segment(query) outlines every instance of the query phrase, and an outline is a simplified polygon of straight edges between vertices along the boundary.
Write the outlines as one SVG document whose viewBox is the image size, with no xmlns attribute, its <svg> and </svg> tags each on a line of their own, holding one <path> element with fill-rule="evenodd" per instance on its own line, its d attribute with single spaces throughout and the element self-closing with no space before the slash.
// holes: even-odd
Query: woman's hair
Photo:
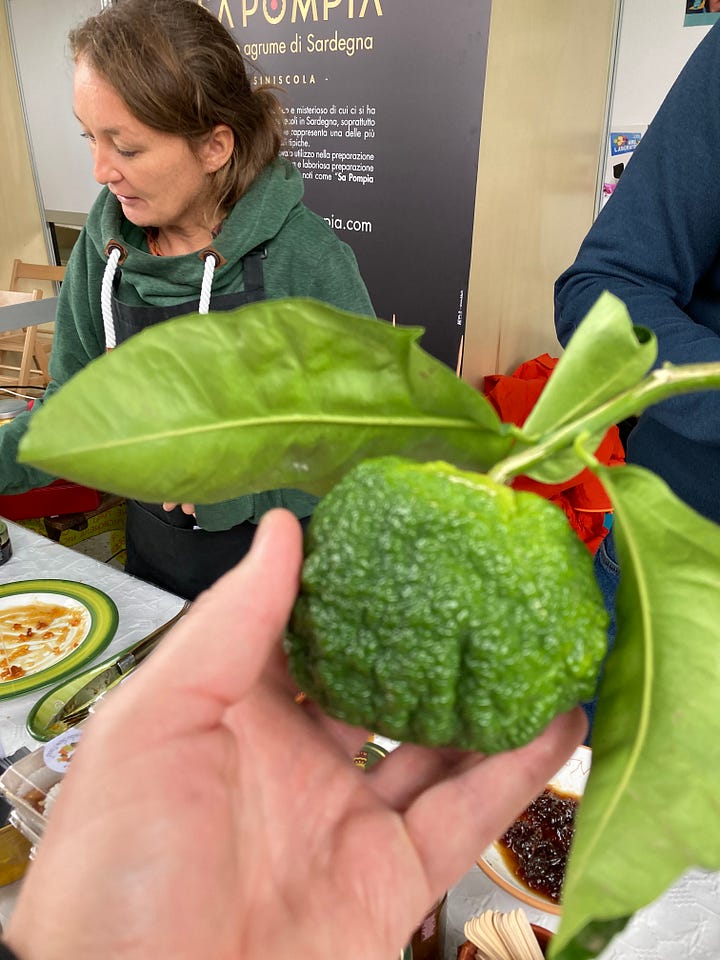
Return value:
<svg viewBox="0 0 720 960">
<path fill-rule="evenodd" d="M 70 31 L 69 39 L 73 60 L 83 59 L 107 80 L 137 119 L 152 129 L 185 137 L 193 149 L 220 123 L 233 129 L 235 144 L 230 160 L 212 176 L 211 194 L 219 209 L 226 209 L 240 198 L 260 171 L 277 156 L 283 143 L 284 123 L 282 106 L 269 88 L 252 87 L 241 52 L 232 36 L 211 13 L 192 0 L 121 0 Z"/>
</svg>

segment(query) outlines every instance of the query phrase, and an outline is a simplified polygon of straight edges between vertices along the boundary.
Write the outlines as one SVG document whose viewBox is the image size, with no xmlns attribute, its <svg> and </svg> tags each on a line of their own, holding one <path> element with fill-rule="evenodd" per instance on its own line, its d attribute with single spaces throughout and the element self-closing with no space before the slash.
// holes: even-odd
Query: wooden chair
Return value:
<svg viewBox="0 0 720 960">
<path fill-rule="evenodd" d="M 32 283 L 43 282 L 61 283 L 65 278 L 66 267 L 62 265 L 51 265 L 24 261 L 16 257 L 12 266 L 9 290 L 27 292 Z M 38 366 L 45 374 L 45 381 L 43 385 L 47 385 L 49 378 L 47 371 L 52 344 L 52 339 L 54 331 L 54 322 L 38 325 L 35 341 L 35 354 Z"/>
<path fill-rule="evenodd" d="M 38 300 L 43 298 L 43 292 L 39 289 L 35 289 L 30 293 L 7 290 L 0 290 L 0 307 L 13 305 L 33 301 Z"/>
<path fill-rule="evenodd" d="M 0 333 L 0 384 L 6 384 L 24 386 L 46 386 L 49 381 L 49 373 L 47 367 L 49 352 L 38 348 L 38 339 L 40 332 L 36 324 L 26 327 Z M 0 307 L 42 299 L 43 291 L 36 287 L 31 293 L 14 291 L 0 290 Z"/>
<path fill-rule="evenodd" d="M 66 266 L 49 265 L 25 262 L 20 259 L 15 259 L 12 267 L 9 291 L 22 291 L 21 280 L 62 282 L 65 277 Z"/>
</svg>

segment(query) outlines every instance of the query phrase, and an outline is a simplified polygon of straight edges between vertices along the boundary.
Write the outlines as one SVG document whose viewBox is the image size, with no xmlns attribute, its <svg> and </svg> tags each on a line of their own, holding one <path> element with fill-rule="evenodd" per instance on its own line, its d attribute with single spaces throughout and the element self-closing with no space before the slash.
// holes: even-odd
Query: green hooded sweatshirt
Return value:
<svg viewBox="0 0 720 960">
<path fill-rule="evenodd" d="M 242 256 L 264 243 L 268 253 L 263 265 L 266 300 L 294 296 L 314 298 L 350 312 L 371 316 L 375 315 L 351 248 L 339 240 L 326 222 L 301 203 L 304 190 L 301 175 L 292 164 L 281 157 L 266 167 L 230 212 L 212 246 L 226 261 L 216 267 L 212 287 L 213 296 L 243 291 Z M 158 258 L 149 252 L 145 231 L 125 219 L 119 201 L 104 187 L 92 208 L 70 256 L 59 298 L 50 367 L 51 380 L 45 400 L 93 359 L 103 354 L 106 348 L 100 297 L 101 283 L 107 260 L 105 248 L 112 239 L 120 242 L 128 254 L 121 264 L 122 275 L 117 298 L 128 305 L 172 306 L 199 300 L 204 264 L 196 253 Z M 301 517 L 310 515 L 318 498 L 294 489 L 259 492 L 214 505 L 197 505 L 197 523 L 205 530 L 223 530 L 249 519 L 254 522 L 269 508 L 282 505 Z M 50 483 L 56 477 L 16 462 L 17 447 L 29 421 L 30 411 L 0 430 L 0 493 L 13 494 Z"/>
</svg>

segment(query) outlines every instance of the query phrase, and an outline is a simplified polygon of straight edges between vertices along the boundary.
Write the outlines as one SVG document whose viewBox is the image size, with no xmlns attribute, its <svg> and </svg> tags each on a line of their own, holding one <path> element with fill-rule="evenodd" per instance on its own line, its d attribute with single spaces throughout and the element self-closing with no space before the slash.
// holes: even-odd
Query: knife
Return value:
<svg viewBox="0 0 720 960">
<path fill-rule="evenodd" d="M 56 725 L 73 726 L 88 716 L 90 709 L 97 700 L 131 673 L 150 653 L 169 629 L 184 616 L 191 604 L 187 600 L 178 613 L 133 645 L 123 651 L 103 669 L 97 673 L 97 667 L 89 669 L 90 679 L 84 684 L 64 703 L 47 724 L 47 729 L 51 729 Z"/>
</svg>

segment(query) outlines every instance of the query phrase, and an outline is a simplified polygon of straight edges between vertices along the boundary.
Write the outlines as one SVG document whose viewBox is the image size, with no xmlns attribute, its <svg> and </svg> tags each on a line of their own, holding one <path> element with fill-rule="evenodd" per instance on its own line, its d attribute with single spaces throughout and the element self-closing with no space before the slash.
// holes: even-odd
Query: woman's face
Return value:
<svg viewBox="0 0 720 960">
<path fill-rule="evenodd" d="M 89 142 L 94 163 L 94 176 L 99 183 L 107 186 L 120 202 L 126 218 L 138 226 L 191 232 L 205 225 L 205 208 L 208 203 L 206 191 L 208 175 L 215 167 L 202 151 L 197 156 L 183 137 L 154 130 L 135 118 L 109 83 L 82 58 L 76 64 L 74 79 L 74 111 Z"/>
</svg>

